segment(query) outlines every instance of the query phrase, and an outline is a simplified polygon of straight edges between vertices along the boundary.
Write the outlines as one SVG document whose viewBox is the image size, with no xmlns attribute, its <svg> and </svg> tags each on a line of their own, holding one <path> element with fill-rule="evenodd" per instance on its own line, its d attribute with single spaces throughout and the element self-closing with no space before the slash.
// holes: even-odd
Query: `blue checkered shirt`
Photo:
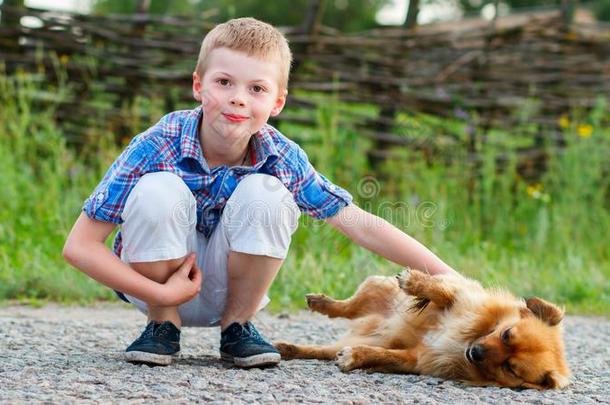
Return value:
<svg viewBox="0 0 610 405">
<path fill-rule="evenodd" d="M 176 111 L 164 116 L 157 124 L 135 137 L 111 166 L 94 191 L 84 203 L 83 210 L 91 219 L 122 224 L 122 213 L 129 194 L 142 175 L 161 171 L 173 173 L 181 177 L 193 194 L 197 203 L 197 230 L 209 238 L 218 223 L 226 202 L 242 179 L 251 173 L 263 173 L 277 177 L 292 194 L 296 203 L 302 212 L 317 219 L 329 218 L 352 201 L 352 196 L 317 172 L 309 162 L 306 154 L 296 143 L 288 139 L 272 126 L 266 125 L 257 133 L 252 136 L 253 165 L 228 167 L 224 165 L 210 169 L 203 155 L 198 135 L 202 110 L 200 106 L 193 110 Z M 115 239 L 114 250 L 118 256 L 122 248 L 120 231 Z"/>
</svg>

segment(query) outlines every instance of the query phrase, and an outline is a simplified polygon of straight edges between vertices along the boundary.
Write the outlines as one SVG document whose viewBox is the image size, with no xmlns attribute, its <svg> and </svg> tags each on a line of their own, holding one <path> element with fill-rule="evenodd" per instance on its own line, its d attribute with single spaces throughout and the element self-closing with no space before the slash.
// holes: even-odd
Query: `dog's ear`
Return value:
<svg viewBox="0 0 610 405">
<path fill-rule="evenodd" d="M 558 307 L 540 298 L 536 297 L 531 297 L 526 300 L 526 305 L 529 310 L 537 317 L 551 326 L 554 326 L 560 323 L 564 315 L 564 311 Z"/>
</svg>

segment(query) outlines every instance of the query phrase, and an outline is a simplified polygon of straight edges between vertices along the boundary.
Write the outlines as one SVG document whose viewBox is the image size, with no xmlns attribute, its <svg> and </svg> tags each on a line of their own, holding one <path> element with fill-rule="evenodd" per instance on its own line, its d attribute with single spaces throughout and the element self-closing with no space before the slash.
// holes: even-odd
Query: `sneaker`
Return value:
<svg viewBox="0 0 610 405">
<path fill-rule="evenodd" d="M 168 321 L 158 323 L 154 321 L 150 321 L 141 335 L 126 349 L 125 356 L 126 360 L 133 363 L 142 363 L 158 365 L 169 365 L 172 361 L 173 357 L 178 356 L 180 352 L 180 331 L 172 322 Z"/>
<path fill-rule="evenodd" d="M 252 323 L 248 321 L 243 325 L 237 323 L 233 323 L 221 332 L 221 337 L 220 352 L 222 360 L 231 362 L 237 366 L 242 368 L 257 367 L 277 365 L 280 361 L 281 357 L 278 350 L 261 336 Z"/>
</svg>

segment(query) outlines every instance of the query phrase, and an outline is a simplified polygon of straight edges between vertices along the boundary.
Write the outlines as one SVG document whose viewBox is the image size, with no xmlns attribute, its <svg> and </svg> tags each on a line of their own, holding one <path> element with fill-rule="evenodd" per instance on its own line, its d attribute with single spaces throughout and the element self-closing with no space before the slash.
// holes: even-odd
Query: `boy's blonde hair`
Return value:
<svg viewBox="0 0 610 405">
<path fill-rule="evenodd" d="M 195 71 L 202 79 L 207 67 L 207 62 L 210 52 L 217 48 L 225 47 L 231 50 L 245 52 L 248 56 L 252 56 L 266 60 L 278 59 L 280 64 L 280 90 L 287 90 L 289 74 L 292 61 L 292 55 L 286 38 L 275 28 L 269 24 L 249 17 L 230 20 L 217 26 L 206 35 L 201 46 Z"/>
</svg>

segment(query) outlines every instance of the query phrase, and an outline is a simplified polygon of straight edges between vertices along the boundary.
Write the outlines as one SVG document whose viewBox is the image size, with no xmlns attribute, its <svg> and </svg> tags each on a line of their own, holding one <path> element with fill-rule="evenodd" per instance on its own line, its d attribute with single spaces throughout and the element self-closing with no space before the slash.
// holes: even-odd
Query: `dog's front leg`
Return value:
<svg viewBox="0 0 610 405">
<path fill-rule="evenodd" d="M 380 347 L 361 345 L 360 346 L 346 347 L 337 353 L 337 365 L 342 371 L 347 372 L 356 369 L 365 369 L 370 372 L 405 373 L 416 373 L 417 356 L 415 350 L 411 349 L 387 349 Z"/>
<path fill-rule="evenodd" d="M 455 288 L 444 282 L 443 279 L 435 277 L 420 271 L 407 269 L 396 276 L 400 287 L 403 291 L 409 295 L 416 297 L 414 308 L 423 309 L 430 301 L 440 308 L 447 308 L 451 306 L 455 299 Z"/>
</svg>

